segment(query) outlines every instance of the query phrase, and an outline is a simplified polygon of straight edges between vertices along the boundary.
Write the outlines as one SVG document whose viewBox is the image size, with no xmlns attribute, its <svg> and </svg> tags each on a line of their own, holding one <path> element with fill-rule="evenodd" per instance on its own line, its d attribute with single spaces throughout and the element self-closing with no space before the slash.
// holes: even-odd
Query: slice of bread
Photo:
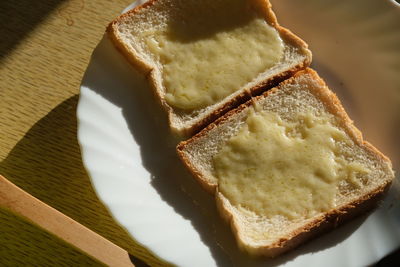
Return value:
<svg viewBox="0 0 400 267">
<path fill-rule="evenodd" d="M 158 99 L 168 114 L 171 130 L 182 135 L 191 135 L 207 125 L 229 110 L 270 88 L 308 66 L 311 61 L 311 53 L 307 48 L 307 44 L 288 30 L 279 25 L 268 0 L 152 0 L 122 15 L 111 22 L 107 30 L 109 36 L 119 50 L 141 71 L 148 77 Z M 178 93 L 188 103 L 187 107 L 173 103 L 171 95 Z M 187 93 L 186 88 L 199 90 L 198 101 Z M 217 90 L 215 79 L 220 79 L 224 90 Z M 238 83 L 235 79 L 247 71 L 247 76 Z M 270 33 L 273 39 L 269 40 L 265 32 Z M 263 26 L 259 22 L 251 24 L 256 20 L 262 20 Z M 236 38 L 231 40 L 232 35 Z"/>
<path fill-rule="evenodd" d="M 388 188 L 394 177 L 390 160 L 369 143 L 363 140 L 361 133 L 352 123 L 335 94 L 331 92 L 314 70 L 307 69 L 297 73 L 274 88 L 229 112 L 188 140 L 180 143 L 177 147 L 177 151 L 184 164 L 205 189 L 215 195 L 217 204 L 221 214 L 229 223 L 240 247 L 252 254 L 274 257 L 295 247 L 309 239 L 329 229 L 374 207 L 377 203 L 379 198 Z"/>
</svg>

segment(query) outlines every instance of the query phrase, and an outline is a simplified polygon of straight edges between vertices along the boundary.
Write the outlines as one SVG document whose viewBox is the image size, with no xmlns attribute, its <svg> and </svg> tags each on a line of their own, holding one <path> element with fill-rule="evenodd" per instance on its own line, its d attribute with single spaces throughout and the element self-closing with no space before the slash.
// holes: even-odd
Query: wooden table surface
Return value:
<svg viewBox="0 0 400 267">
<path fill-rule="evenodd" d="M 83 167 L 77 136 L 76 108 L 79 96 L 79 86 L 92 52 L 104 34 L 106 25 L 124 9 L 132 0 L 47 0 L 40 1 L 21 0 L 0 0 L 1 37 L 0 51 L 0 173 L 29 193 L 108 239 L 126 250 L 131 254 L 153 266 L 165 266 L 163 262 L 157 259 L 132 239 L 111 217 L 109 213 L 95 195 L 88 176 Z M 0 207 L 0 265 L 13 266 L 17 265 L 58 266 L 96 265 L 100 263 L 27 221 Z"/>
</svg>

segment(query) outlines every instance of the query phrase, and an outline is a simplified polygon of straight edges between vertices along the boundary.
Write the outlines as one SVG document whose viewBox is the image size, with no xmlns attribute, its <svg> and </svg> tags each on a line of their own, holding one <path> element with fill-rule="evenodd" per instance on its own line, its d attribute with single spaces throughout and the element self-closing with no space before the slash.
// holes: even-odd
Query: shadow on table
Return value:
<svg viewBox="0 0 400 267">
<path fill-rule="evenodd" d="M 189 220 L 198 233 L 202 241 L 209 249 L 218 266 L 232 266 L 232 264 L 239 266 L 273 266 L 289 262 L 304 254 L 310 254 L 335 246 L 353 233 L 362 223 L 366 217 L 362 217 L 302 247 L 275 260 L 253 259 L 238 250 L 234 238 L 227 225 L 221 220 L 215 207 L 214 200 L 211 196 L 204 192 L 185 169 L 176 155 L 175 146 L 180 141 L 169 132 L 166 116 L 154 100 L 151 89 L 143 76 L 139 75 L 115 50 L 107 39 L 103 39 L 96 49 L 84 78 L 83 85 L 90 88 L 105 99 L 120 108 L 134 139 L 140 147 L 140 151 L 143 165 L 150 173 L 152 180 L 151 184 L 158 192 L 163 200 L 169 204 L 180 215 Z"/>
<path fill-rule="evenodd" d="M 2 0 L 0 3 L 0 35 L 2 39 L 0 43 L 0 62 L 6 54 L 10 52 L 41 22 L 47 17 L 47 15 L 57 8 L 64 0 L 50 0 L 42 1 L 20 0 L 17 1 L 13 0 Z"/>
<path fill-rule="evenodd" d="M 96 196 L 82 163 L 80 149 L 77 140 L 77 129 L 76 110 L 78 99 L 78 94 L 61 103 L 35 124 L 15 146 L 5 159 L 0 164 L 0 173 L 12 182 L 24 190 L 68 216 L 82 224 L 123 248 L 132 254 L 141 257 L 144 261 L 161 262 L 148 255 L 145 249 L 135 243 L 125 230 L 116 224 L 106 209 Z"/>
</svg>

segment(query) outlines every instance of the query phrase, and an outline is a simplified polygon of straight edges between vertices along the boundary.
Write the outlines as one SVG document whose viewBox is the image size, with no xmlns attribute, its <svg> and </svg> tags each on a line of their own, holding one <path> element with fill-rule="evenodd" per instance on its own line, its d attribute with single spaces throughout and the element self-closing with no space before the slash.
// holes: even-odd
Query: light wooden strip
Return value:
<svg viewBox="0 0 400 267">
<path fill-rule="evenodd" d="M 112 266 L 134 266 L 129 257 L 128 253 L 124 250 L 106 239 L 80 224 L 51 207 L 32 196 L 19 188 L 0 175 L 0 205 L 16 213 L 25 217 L 55 235 L 74 246 L 107 265 Z"/>
</svg>

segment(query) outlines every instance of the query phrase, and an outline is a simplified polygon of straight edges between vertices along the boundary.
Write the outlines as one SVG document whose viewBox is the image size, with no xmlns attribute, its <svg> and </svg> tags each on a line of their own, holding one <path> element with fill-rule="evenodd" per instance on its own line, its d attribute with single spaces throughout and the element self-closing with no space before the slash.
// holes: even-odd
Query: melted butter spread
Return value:
<svg viewBox="0 0 400 267">
<path fill-rule="evenodd" d="M 168 23 L 168 27 L 157 31 L 144 33 L 146 46 L 156 60 L 160 61 L 162 68 L 163 84 L 166 91 L 166 100 L 171 106 L 185 110 L 196 110 L 213 104 L 241 88 L 253 80 L 261 73 L 272 67 L 279 62 L 283 55 L 284 46 L 278 32 L 256 13 L 251 6 L 246 6 L 246 1 L 222 1 L 223 7 L 208 7 L 206 2 L 195 10 L 185 10 L 186 17 L 177 17 Z"/>
<path fill-rule="evenodd" d="M 369 172 L 368 168 L 356 162 L 349 162 L 342 156 L 337 142 L 352 142 L 344 131 L 334 126 L 332 115 L 316 116 L 311 112 L 300 115 L 291 122 L 283 121 L 276 113 L 258 112 L 252 110 L 246 122 L 235 136 L 228 141 L 214 158 L 214 165 L 220 191 L 236 206 L 242 206 L 260 215 L 271 217 L 278 215 L 284 216 L 289 219 L 306 218 L 335 207 L 335 197 L 338 192 L 339 183 L 344 182 L 353 186 L 351 188 L 360 188 L 362 184 L 358 176 Z"/>
</svg>

